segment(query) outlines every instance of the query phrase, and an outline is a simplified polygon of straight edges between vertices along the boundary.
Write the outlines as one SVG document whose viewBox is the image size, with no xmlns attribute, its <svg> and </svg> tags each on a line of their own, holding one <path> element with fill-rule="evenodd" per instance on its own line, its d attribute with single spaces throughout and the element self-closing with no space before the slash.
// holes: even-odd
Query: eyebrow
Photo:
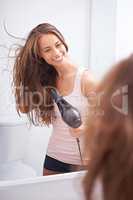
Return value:
<svg viewBox="0 0 133 200">
<path fill-rule="evenodd" d="M 45 50 L 50 48 L 48 45 L 47 47 L 44 47 L 41 49 Z"/>
<path fill-rule="evenodd" d="M 44 50 L 51 48 L 50 47 L 50 46 L 46 46 L 46 47 L 41 48 Z M 59 40 L 55 42 L 55 46 L 56 45 L 59 43 L 61 43 L 61 41 Z"/>
</svg>

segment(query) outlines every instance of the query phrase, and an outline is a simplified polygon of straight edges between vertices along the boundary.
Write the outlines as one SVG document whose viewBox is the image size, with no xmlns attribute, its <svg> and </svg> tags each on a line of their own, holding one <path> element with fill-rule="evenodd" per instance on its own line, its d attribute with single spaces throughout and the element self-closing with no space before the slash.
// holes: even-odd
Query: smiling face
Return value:
<svg viewBox="0 0 133 200">
<path fill-rule="evenodd" d="M 38 41 L 38 45 L 40 50 L 40 56 L 49 64 L 55 66 L 61 63 L 62 62 L 64 57 L 67 53 L 66 49 L 64 45 L 60 39 L 54 34 L 52 33 L 47 33 L 49 34 L 44 34 L 40 37 Z"/>
</svg>

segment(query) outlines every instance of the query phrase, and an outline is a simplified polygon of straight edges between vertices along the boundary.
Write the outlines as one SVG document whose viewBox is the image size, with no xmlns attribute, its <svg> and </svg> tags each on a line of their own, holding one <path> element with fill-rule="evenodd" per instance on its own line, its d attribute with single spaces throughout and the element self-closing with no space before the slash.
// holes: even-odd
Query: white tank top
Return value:
<svg viewBox="0 0 133 200">
<path fill-rule="evenodd" d="M 70 134 L 68 125 L 62 120 L 60 113 L 56 104 L 55 103 L 55 108 L 56 118 L 54 122 L 53 123 L 53 129 L 52 134 L 50 138 L 47 151 L 47 155 L 53 158 L 66 163 L 71 164 L 80 165 L 82 164 L 76 138 L 72 136 Z M 78 109 L 81 115 L 82 121 L 85 119 L 88 106 L 87 98 L 84 96 L 83 95 L 81 91 L 81 78 L 83 71 L 84 70 L 78 70 L 76 76 L 73 90 L 69 95 L 62 97 L 72 105 Z M 80 139 L 79 137 L 80 143 L 81 152 L 83 152 L 83 138 L 84 134 L 81 134 Z"/>
</svg>

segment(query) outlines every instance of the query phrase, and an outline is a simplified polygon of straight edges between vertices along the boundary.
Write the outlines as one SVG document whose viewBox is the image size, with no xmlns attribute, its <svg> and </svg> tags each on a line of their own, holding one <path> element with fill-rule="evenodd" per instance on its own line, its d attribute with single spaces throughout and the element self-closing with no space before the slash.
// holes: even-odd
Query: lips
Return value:
<svg viewBox="0 0 133 200">
<path fill-rule="evenodd" d="M 52 60 L 55 62 L 61 62 L 63 60 L 63 56 L 61 56 L 55 59 Z"/>
</svg>

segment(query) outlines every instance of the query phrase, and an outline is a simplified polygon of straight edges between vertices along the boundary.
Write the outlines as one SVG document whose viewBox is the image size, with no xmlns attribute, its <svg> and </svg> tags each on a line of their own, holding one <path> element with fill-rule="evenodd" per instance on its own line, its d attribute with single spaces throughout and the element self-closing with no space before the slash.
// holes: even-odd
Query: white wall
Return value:
<svg viewBox="0 0 133 200">
<path fill-rule="evenodd" d="M 96 78 L 99 80 L 103 75 L 109 68 L 115 60 L 116 36 L 116 5 L 117 1 L 115 0 L 107 1 L 109 0 L 92 0 L 91 3 L 92 10 L 91 11 L 91 25 L 90 30 L 91 34 L 90 39 L 91 42 L 90 47 L 90 66 Z"/>
<path fill-rule="evenodd" d="M 113 0 L 109 1 L 105 0 L 92 0 L 91 3 L 92 9 L 91 22 L 91 26 L 90 30 L 91 34 L 90 39 L 91 43 L 90 44 L 90 65 L 94 74 L 97 79 L 100 79 L 104 74 L 112 65 L 115 62 L 129 55 L 133 52 L 133 10 L 132 12 L 133 5 L 133 1 L 131 0 Z"/>
<path fill-rule="evenodd" d="M 25 153 L 24 160 L 25 163 L 33 167 L 38 175 L 42 175 L 43 173 L 43 165 L 46 153 L 48 143 L 50 135 L 51 135 L 52 127 L 46 128 L 48 127 L 36 127 L 32 126 L 29 131 L 30 137 L 29 143 L 27 148 L 27 152 Z"/>
<path fill-rule="evenodd" d="M 117 60 L 122 59 L 122 58 L 127 56 L 132 53 L 133 53 L 133 1 L 131 0 L 117 0 L 117 12 L 116 25 L 117 29 L 116 34 L 116 58 Z"/>
</svg>

